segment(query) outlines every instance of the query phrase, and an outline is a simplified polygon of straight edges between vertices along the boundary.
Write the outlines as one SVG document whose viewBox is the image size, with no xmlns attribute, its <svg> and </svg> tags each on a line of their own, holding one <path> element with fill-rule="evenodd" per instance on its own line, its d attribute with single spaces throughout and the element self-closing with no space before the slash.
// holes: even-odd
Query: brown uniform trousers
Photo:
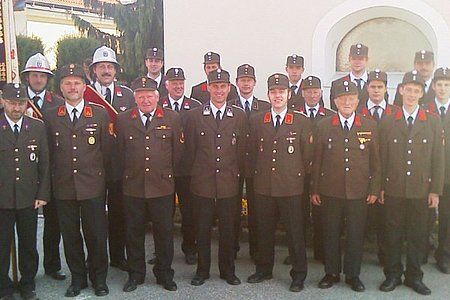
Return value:
<svg viewBox="0 0 450 300">
<path fill-rule="evenodd" d="M 158 281 L 162 283 L 173 280 L 174 271 L 171 267 L 173 256 L 173 214 L 174 170 L 182 154 L 184 139 L 181 129 L 179 114 L 171 110 L 157 107 L 148 128 L 144 126 L 139 110 L 135 108 L 120 115 L 117 121 L 116 131 L 119 144 L 119 164 L 122 169 L 124 204 L 124 211 L 126 223 L 126 243 L 130 278 L 140 281 L 144 280 L 146 271 L 145 256 L 145 229 L 146 213 L 150 216 L 153 225 L 156 260 L 153 271 Z"/>
<path fill-rule="evenodd" d="M 384 271 L 387 278 L 400 278 L 403 273 L 403 266 L 401 262 L 401 250 L 404 237 L 406 237 L 407 251 L 405 278 L 412 281 L 422 279 L 423 275 L 421 267 L 426 252 L 428 231 L 427 226 L 429 210 L 427 201 L 429 193 L 442 194 L 444 178 L 444 151 L 442 129 L 439 117 L 420 108 L 412 128 L 408 129 L 402 110 L 383 119 L 380 124 L 380 148 L 382 163 L 382 188 L 385 193 L 384 207 L 386 227 L 386 262 Z"/>
<path fill-rule="evenodd" d="M 353 125 L 348 133 L 345 132 L 337 114 L 319 121 L 315 135 L 315 147 L 312 174 L 311 194 L 320 194 L 323 218 L 324 222 L 325 270 L 326 274 L 339 274 L 342 270 L 340 242 L 340 237 L 342 230 L 343 220 L 346 220 L 345 224 L 346 238 L 343 271 L 347 277 L 359 276 L 360 272 L 363 251 L 364 231 L 367 213 L 366 199 L 368 195 L 379 195 L 381 175 L 377 125 L 375 121 L 367 119 L 356 114 Z"/>
<path fill-rule="evenodd" d="M 303 215 L 301 201 L 301 197 L 304 191 L 304 180 L 311 157 L 311 123 L 305 115 L 288 109 L 282 124 L 275 129 L 270 110 L 253 116 L 250 121 L 250 136 L 249 151 L 252 162 L 252 169 L 254 173 L 255 208 L 257 236 L 257 242 L 256 273 L 271 274 L 274 263 L 274 248 L 276 224 L 280 217 L 286 229 L 290 258 L 291 256 L 292 267 L 290 274 L 293 280 L 304 280 L 307 272 L 306 254 L 303 224 Z"/>
<path fill-rule="evenodd" d="M 186 152 L 188 167 L 191 171 L 191 191 L 194 202 L 194 208 L 196 215 L 196 219 L 198 258 L 197 274 L 203 277 L 209 276 L 211 256 L 210 251 L 210 231 L 215 215 L 219 221 L 219 269 L 222 277 L 227 278 L 235 273 L 234 263 L 235 247 L 234 243 L 236 234 L 235 227 L 236 212 L 240 204 L 239 193 L 239 180 L 244 169 L 246 136 L 247 132 L 247 119 L 244 111 L 234 106 L 226 106 L 224 114 L 218 125 L 213 115 L 209 104 L 205 104 L 189 112 L 185 129 L 186 141 Z"/>
<path fill-rule="evenodd" d="M 64 245 L 66 260 L 72 275 L 72 284 L 78 286 L 86 285 L 86 276 L 89 271 L 89 277 L 94 286 L 105 284 L 108 266 L 107 245 L 107 226 L 105 210 L 105 186 L 106 170 L 110 162 L 110 153 L 113 140 L 113 126 L 104 108 L 97 105 L 90 104 L 85 98 L 84 107 L 77 122 L 73 124 L 64 105 L 50 109 L 44 113 L 44 119 L 46 124 L 49 140 L 53 194 L 56 204 Z M 80 230 L 80 216 L 81 218 L 84 237 L 88 251 L 89 270 L 86 269 L 85 256 L 83 248 L 83 240 Z"/>
</svg>

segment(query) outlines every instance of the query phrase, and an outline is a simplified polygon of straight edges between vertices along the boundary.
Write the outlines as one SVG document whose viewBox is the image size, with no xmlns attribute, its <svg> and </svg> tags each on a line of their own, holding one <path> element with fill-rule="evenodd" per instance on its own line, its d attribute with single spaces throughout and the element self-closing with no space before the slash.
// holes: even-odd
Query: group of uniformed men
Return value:
<svg viewBox="0 0 450 300">
<path fill-rule="evenodd" d="M 39 53 L 30 57 L 24 70 L 27 85 L 9 83 L 4 86 L 0 124 L 0 299 L 13 299 L 14 286 L 9 276 L 10 250 L 15 224 L 17 228 L 20 278 L 18 289 L 23 299 L 37 299 L 34 279 L 39 264 L 36 247 L 37 208 L 44 207 L 44 272 L 56 280 L 67 278 L 61 270 L 59 243 L 62 235 L 66 260 L 71 273 L 71 283 L 64 296 L 75 297 L 91 282 L 97 296 L 105 296 L 110 292 L 106 283 L 108 264 L 130 273 L 122 291 L 131 292 L 144 282 L 146 274 L 145 249 L 145 224 L 152 221 L 156 257 L 150 261 L 157 283 L 170 291 L 178 290 L 171 265 L 174 253 L 173 234 L 173 214 L 176 194 L 182 214 L 182 248 L 187 264 L 198 264 L 191 285 L 200 286 L 209 278 L 211 261 L 211 228 L 217 219 L 219 238 L 219 276 L 230 285 L 240 285 L 234 263 L 239 246 L 241 203 L 244 191 L 248 204 L 249 251 L 257 269 L 247 282 L 256 283 L 271 279 L 274 260 L 275 231 L 279 220 L 284 223 L 289 251 L 286 262 L 292 266 L 290 292 L 302 291 L 307 273 L 305 229 L 311 218 L 314 235 L 314 257 L 324 263 L 325 275 L 319 283 L 319 288 L 329 288 L 340 281 L 340 272 L 345 273 L 345 281 L 354 291 L 365 291 L 360 275 L 367 216 L 374 215 L 380 258 L 386 278 L 379 288 L 387 293 L 403 283 L 418 293 L 426 295 L 432 293 L 423 282 L 421 266 L 428 255 L 428 236 L 439 204 L 439 246 L 435 253 L 438 269 L 450 274 L 450 154 L 445 142 L 450 142 L 450 68 L 438 68 L 434 73 L 434 53 L 425 50 L 416 52 L 413 71 L 406 73 L 397 91 L 396 105 L 389 104 L 387 96 L 387 74 L 379 69 L 367 72 L 368 48 L 362 44 L 351 45 L 349 57 L 351 73 L 332 82 L 330 103 L 337 112 L 323 107 L 321 79 L 314 76 L 303 77 L 304 58 L 297 55 L 287 56 L 286 75 L 277 73 L 267 79 L 267 102 L 252 95 L 256 82 L 255 69 L 246 63 L 237 68 L 236 87 L 230 82 L 230 73 L 221 68 L 219 54 L 210 51 L 204 55 L 204 70 L 208 80 L 193 87 L 190 98 L 185 96 L 185 75 L 182 67 L 169 68 L 164 77 L 161 72 L 164 62 L 162 49 L 149 48 L 144 59 L 149 73 L 133 81 L 130 89 L 115 82 L 119 66 L 114 51 L 104 46 L 96 50 L 87 72 L 95 76 L 87 83 L 85 69 L 72 63 L 59 70 L 61 97 L 47 90 L 47 82 L 53 75 L 46 57 Z M 401 263 L 402 246 L 406 239 L 406 270 Z M 339 244 L 345 232 L 345 245 Z M 84 253 L 83 239 L 88 253 Z"/>
</svg>

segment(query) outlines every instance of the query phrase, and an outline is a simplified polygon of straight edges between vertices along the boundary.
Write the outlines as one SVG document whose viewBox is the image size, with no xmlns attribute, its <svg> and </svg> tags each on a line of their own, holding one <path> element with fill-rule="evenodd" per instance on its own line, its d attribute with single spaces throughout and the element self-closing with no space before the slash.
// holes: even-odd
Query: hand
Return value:
<svg viewBox="0 0 450 300">
<path fill-rule="evenodd" d="M 41 207 L 42 207 L 47 204 L 47 201 L 36 199 L 35 202 L 34 208 L 37 209 Z"/>
<path fill-rule="evenodd" d="M 434 193 L 430 193 L 428 196 L 428 202 L 429 208 L 436 208 L 438 206 L 439 202 L 439 195 Z"/>
<path fill-rule="evenodd" d="M 319 194 L 314 194 L 312 195 L 311 196 L 311 201 L 314 205 L 319 206 L 321 205 L 321 201 L 320 196 Z"/>
<path fill-rule="evenodd" d="M 384 190 L 381 190 L 380 194 L 380 198 L 378 198 L 378 202 L 381 204 L 384 204 L 384 199 L 385 201 L 384 194 Z"/>
<path fill-rule="evenodd" d="M 377 196 L 373 195 L 368 195 L 367 198 L 367 204 L 374 204 L 376 201 L 377 200 Z"/>
</svg>

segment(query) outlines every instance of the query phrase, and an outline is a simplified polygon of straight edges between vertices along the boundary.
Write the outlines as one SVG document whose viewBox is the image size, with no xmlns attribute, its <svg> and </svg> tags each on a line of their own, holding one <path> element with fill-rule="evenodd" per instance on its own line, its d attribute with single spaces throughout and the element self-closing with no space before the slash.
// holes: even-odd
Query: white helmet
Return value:
<svg viewBox="0 0 450 300">
<path fill-rule="evenodd" d="M 91 67 L 95 64 L 101 62 L 110 62 L 115 64 L 119 67 L 119 63 L 118 63 L 116 58 L 116 54 L 112 49 L 105 46 L 96 49 L 93 56 L 93 60 L 89 67 Z"/>
<path fill-rule="evenodd" d="M 25 69 L 20 73 L 35 72 L 40 72 L 45 73 L 52 76 L 55 74 L 50 70 L 50 65 L 48 61 L 45 56 L 40 53 L 36 53 L 36 54 L 30 57 L 26 63 Z"/>
</svg>

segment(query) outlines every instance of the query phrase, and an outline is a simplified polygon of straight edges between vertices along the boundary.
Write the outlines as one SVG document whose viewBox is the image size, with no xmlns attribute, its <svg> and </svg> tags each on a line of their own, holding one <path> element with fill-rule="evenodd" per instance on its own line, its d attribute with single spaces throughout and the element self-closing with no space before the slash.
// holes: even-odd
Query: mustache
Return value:
<svg viewBox="0 0 450 300">
<path fill-rule="evenodd" d="M 100 75 L 102 76 L 112 76 L 112 74 L 108 72 L 105 72 Z"/>
</svg>

